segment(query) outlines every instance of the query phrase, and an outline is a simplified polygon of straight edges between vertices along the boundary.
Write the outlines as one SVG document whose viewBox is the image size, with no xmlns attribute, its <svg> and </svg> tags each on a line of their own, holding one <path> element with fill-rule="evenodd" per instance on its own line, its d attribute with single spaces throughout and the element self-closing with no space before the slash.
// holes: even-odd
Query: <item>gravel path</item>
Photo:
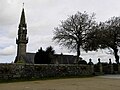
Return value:
<svg viewBox="0 0 120 90">
<path fill-rule="evenodd" d="M 8 83 L 0 84 L 0 90 L 120 90 L 120 79 L 103 78 L 101 77 L 92 77 L 90 78 L 76 78 L 64 79 L 48 80 L 36 81 L 22 82 Z"/>
</svg>

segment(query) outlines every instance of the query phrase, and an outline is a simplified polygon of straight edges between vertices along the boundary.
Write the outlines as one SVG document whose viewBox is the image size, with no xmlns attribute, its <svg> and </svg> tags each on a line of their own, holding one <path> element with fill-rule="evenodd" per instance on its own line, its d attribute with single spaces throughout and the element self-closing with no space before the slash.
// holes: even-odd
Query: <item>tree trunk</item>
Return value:
<svg viewBox="0 0 120 90">
<path fill-rule="evenodd" d="M 114 50 L 114 54 L 115 58 L 117 64 L 119 64 L 119 61 L 118 50 L 117 48 L 112 49 Z"/>
<path fill-rule="evenodd" d="M 77 62 L 78 64 L 80 53 L 80 44 L 78 44 L 77 47 Z"/>
</svg>

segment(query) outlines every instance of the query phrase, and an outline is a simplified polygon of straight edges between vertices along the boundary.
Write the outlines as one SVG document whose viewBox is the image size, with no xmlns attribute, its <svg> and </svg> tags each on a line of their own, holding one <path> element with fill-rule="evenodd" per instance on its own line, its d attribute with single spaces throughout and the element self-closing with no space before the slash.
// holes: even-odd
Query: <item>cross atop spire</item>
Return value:
<svg viewBox="0 0 120 90">
<path fill-rule="evenodd" d="M 24 7 L 24 1 L 23 3 L 23 9 Z"/>
</svg>

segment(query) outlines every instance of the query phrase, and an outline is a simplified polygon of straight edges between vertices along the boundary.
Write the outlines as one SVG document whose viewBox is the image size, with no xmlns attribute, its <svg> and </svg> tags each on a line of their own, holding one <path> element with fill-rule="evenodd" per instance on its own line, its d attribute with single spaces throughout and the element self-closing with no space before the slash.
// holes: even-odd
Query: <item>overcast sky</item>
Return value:
<svg viewBox="0 0 120 90">
<path fill-rule="evenodd" d="M 111 17 L 116 16 L 120 16 L 120 0 L 0 0 L 0 63 L 3 63 L 10 62 L 14 61 L 16 54 L 16 49 L 17 45 L 16 44 L 16 40 L 20 18 L 22 8 L 23 6 L 22 5 L 23 1 L 25 4 L 24 9 L 25 7 L 25 13 L 26 17 L 29 41 L 27 47 L 27 52 L 36 52 L 41 46 L 44 49 L 49 46 L 53 46 L 57 54 L 58 53 L 69 54 L 68 50 L 64 48 L 61 48 L 59 45 L 52 42 L 53 33 L 54 27 L 57 27 L 60 23 L 61 20 L 63 20 L 67 19 L 68 16 L 74 14 L 78 11 L 83 12 L 85 11 L 89 13 L 90 14 L 94 12 L 95 14 L 96 12 L 96 19 L 98 22 L 107 20 Z M 97 60 L 97 58 L 101 58 L 103 62 L 104 60 L 108 61 L 109 56 L 110 57 L 113 59 L 114 59 L 112 55 L 106 54 L 107 51 L 105 50 L 97 52 L 88 52 L 90 53 L 81 52 L 83 58 L 87 60 L 90 58 L 92 58 L 95 63 Z M 70 53 L 75 55 L 77 53 Z"/>
</svg>

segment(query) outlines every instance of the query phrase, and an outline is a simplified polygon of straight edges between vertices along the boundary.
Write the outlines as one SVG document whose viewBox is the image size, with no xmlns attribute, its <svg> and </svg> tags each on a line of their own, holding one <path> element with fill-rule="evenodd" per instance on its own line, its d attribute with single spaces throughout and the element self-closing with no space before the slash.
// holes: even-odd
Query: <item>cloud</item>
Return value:
<svg viewBox="0 0 120 90">
<path fill-rule="evenodd" d="M 15 45 L 15 40 L 12 38 L 10 38 L 6 36 L 0 36 L 0 45 L 1 43 L 0 47 L 2 48 L 6 47 L 10 45 Z"/>
<path fill-rule="evenodd" d="M 16 23 L 16 20 L 18 15 L 18 12 L 17 12 L 18 10 L 16 8 L 18 8 L 18 6 L 16 6 L 17 5 L 17 0 L 16 3 L 9 3 L 11 0 L 1 0 L 0 3 L 1 4 L 0 7 L 1 9 L 0 10 L 1 14 L 0 14 L 0 27 L 2 25 L 3 26 L 3 25 L 11 25 Z M 15 4 L 16 4 L 16 5 Z M 15 11 L 16 11 L 16 12 Z"/>
<path fill-rule="evenodd" d="M 6 55 L 4 56 L 14 55 L 16 50 L 15 51 L 15 46 L 11 46 L 13 45 L 9 46 L 1 50 L 0 51 L 0 55 L 4 55 L 2 56 Z"/>
<path fill-rule="evenodd" d="M 98 58 L 102 59 L 101 60 L 101 62 L 109 62 L 110 57 L 113 63 L 114 61 L 115 63 L 115 59 L 113 54 L 107 54 L 106 52 L 110 51 L 107 49 L 100 50 L 100 48 L 97 52 L 95 51 L 89 51 L 87 54 L 85 51 L 81 51 L 81 57 L 88 62 L 89 62 L 90 57 L 94 63 L 97 63 L 98 62 Z"/>
<path fill-rule="evenodd" d="M 28 43 L 28 52 L 32 51 L 35 52 L 41 47 L 44 49 L 45 49 L 50 46 L 53 46 L 54 45 L 51 39 L 52 36 L 50 35 L 45 36 L 47 35 L 36 35 L 31 37 L 30 36 Z"/>
</svg>

